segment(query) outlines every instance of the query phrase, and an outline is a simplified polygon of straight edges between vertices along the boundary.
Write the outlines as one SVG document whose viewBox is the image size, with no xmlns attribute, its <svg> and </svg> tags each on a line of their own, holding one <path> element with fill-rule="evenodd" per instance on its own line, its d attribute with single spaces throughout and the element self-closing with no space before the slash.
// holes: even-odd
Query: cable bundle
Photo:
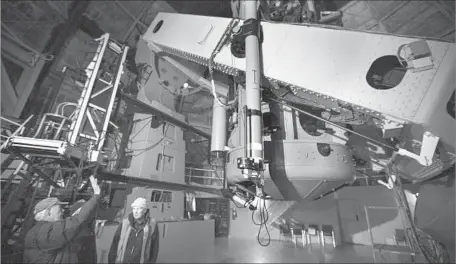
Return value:
<svg viewBox="0 0 456 264">
<path fill-rule="evenodd" d="M 252 212 L 252 222 L 259 227 L 257 235 L 257 240 L 260 245 L 265 247 L 269 245 L 271 241 L 271 239 L 269 231 L 267 225 L 269 218 L 269 213 L 266 207 L 266 200 L 260 198 L 260 200 L 257 204 L 257 207 L 259 203 L 260 204 L 259 208 L 260 223 L 257 223 L 254 218 L 254 215 L 255 211 Z M 267 236 L 267 241 L 264 245 L 261 241 L 260 235 L 263 228 L 265 228 Z"/>
</svg>

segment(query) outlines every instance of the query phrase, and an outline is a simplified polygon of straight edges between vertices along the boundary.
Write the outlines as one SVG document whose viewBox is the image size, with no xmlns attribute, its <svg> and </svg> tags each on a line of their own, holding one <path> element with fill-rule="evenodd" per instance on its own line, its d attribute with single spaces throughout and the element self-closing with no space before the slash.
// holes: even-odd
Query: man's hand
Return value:
<svg viewBox="0 0 456 264">
<path fill-rule="evenodd" d="M 98 186 L 98 181 L 93 175 L 89 177 L 91 184 L 91 185 L 95 195 L 99 195 L 101 194 L 101 190 L 99 184 Z"/>
</svg>

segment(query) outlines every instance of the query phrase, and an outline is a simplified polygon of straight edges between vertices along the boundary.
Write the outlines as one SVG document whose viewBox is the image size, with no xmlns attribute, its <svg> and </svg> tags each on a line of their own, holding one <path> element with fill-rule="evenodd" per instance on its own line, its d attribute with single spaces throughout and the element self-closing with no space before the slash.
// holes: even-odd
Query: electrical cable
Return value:
<svg viewBox="0 0 456 264">
<path fill-rule="evenodd" d="M 122 157 L 120 154 L 119 147 L 117 147 L 121 145 L 121 141 L 120 143 L 117 138 L 110 134 L 107 134 L 108 137 L 114 140 L 115 144 L 114 143 L 115 152 L 111 151 L 108 159 L 108 163 L 113 161 L 114 162 L 118 162 Z M 113 166 L 115 167 L 111 168 L 115 171 L 117 170 L 120 164 L 118 163 Z"/>
<path fill-rule="evenodd" d="M 237 94 L 236 96 L 233 100 L 226 103 L 226 104 L 221 101 L 220 100 L 216 92 L 215 83 L 213 73 L 213 69 L 212 65 L 216 56 L 221 50 L 232 30 L 235 24 L 236 20 L 237 19 L 232 19 L 226 29 L 224 33 L 217 44 L 208 61 L 208 66 L 209 74 L 211 79 L 210 83 L 211 83 L 212 92 L 214 99 L 220 105 L 228 108 L 233 106 L 237 101 Z"/>
<path fill-rule="evenodd" d="M 211 162 L 208 162 L 209 165 L 212 169 L 215 174 L 216 178 L 223 184 L 223 178 L 222 178 L 219 176 L 215 167 Z M 197 153 L 202 157 L 204 157 L 207 161 L 209 158 L 207 156 L 200 153 Z M 204 151 L 202 151 L 201 146 L 198 144 L 195 145 L 197 146 L 199 150 L 204 153 Z M 206 142 L 208 141 L 205 141 L 202 143 Z M 200 141 L 199 143 L 201 143 Z"/>
<path fill-rule="evenodd" d="M 341 126 L 334 123 L 323 118 L 319 117 L 297 107 L 292 106 L 288 104 L 285 102 L 272 98 L 268 98 L 268 100 L 288 107 L 294 110 L 304 114 L 311 117 L 329 124 L 345 131 L 352 133 L 369 141 L 380 145 L 386 148 L 390 149 L 394 151 L 399 151 L 399 149 L 395 147 L 386 144 L 371 138 L 355 131 Z"/>
<path fill-rule="evenodd" d="M 254 215 L 255 211 L 252 211 L 252 221 L 255 225 L 260 226 L 263 224 L 260 220 L 260 223 L 257 223 L 254 218 Z M 266 218 L 264 222 L 267 222 L 269 219 L 269 213 L 268 215 L 267 213 Z M 261 201 L 261 198 L 260 201 L 257 201 L 256 206 L 258 209 L 258 205 Z"/>
<path fill-rule="evenodd" d="M 152 121 L 153 120 L 149 120 L 138 132 L 129 139 L 129 141 L 132 141 L 140 132 L 144 130 L 146 126 L 150 124 Z M 150 117 L 151 119 L 153 115 L 151 115 Z M 142 121 L 144 120 L 139 120 Z M 133 122 L 135 122 L 134 120 Z M 147 118 L 146 119 L 147 121 Z"/>
<path fill-rule="evenodd" d="M 152 145 L 148 147 L 141 149 L 134 149 L 129 151 L 131 152 L 138 151 L 142 151 L 139 153 L 131 156 L 134 157 L 140 155 L 145 152 L 155 147 L 159 144 L 165 139 L 166 135 L 167 127 L 168 129 L 167 123 L 164 123 L 163 128 L 163 133 L 161 139 Z"/>
<path fill-rule="evenodd" d="M 398 48 L 396 56 L 398 60 L 401 65 L 402 66 L 406 69 L 408 69 L 406 62 L 407 61 L 403 59 L 401 55 L 401 53 L 403 49 L 403 48 L 407 46 L 407 44 L 402 44 L 404 45 L 399 46 L 399 48 Z"/>
<path fill-rule="evenodd" d="M 148 120 L 150 121 L 148 122 L 134 135 L 128 139 L 129 143 L 135 143 L 145 141 L 149 141 L 147 140 L 133 141 L 134 138 L 142 131 L 146 128 L 146 126 L 152 122 L 152 120 Z M 162 139 L 152 146 L 141 149 L 131 150 L 129 151 L 140 151 L 144 150 L 146 151 L 152 148 L 161 142 L 164 138 L 162 138 Z M 150 119 L 154 117 L 154 115 L 150 115 L 149 117 L 144 118 L 132 121 L 135 122 L 144 121 L 148 119 Z"/>
<path fill-rule="evenodd" d="M 255 212 L 256 211 L 252 211 L 251 216 L 252 221 L 254 225 L 259 226 L 262 224 L 261 222 L 259 223 L 256 222 L 254 218 Z M 258 208 L 258 203 L 257 201 L 256 207 Z"/>
<path fill-rule="evenodd" d="M 267 226 L 267 222 L 269 219 L 269 213 L 266 207 L 266 201 L 267 200 L 263 199 L 263 206 L 261 206 L 260 211 L 260 222 L 261 224 L 259 230 L 258 228 L 257 239 L 258 243 L 262 246 L 265 247 L 269 245 L 271 241 L 271 238 L 269 230 Z M 264 229 L 265 227 L 267 238 L 268 236 L 267 241 L 264 245 L 262 242 L 260 236 L 264 225 Z M 266 214 L 266 215 L 263 214 L 267 213 Z"/>
</svg>

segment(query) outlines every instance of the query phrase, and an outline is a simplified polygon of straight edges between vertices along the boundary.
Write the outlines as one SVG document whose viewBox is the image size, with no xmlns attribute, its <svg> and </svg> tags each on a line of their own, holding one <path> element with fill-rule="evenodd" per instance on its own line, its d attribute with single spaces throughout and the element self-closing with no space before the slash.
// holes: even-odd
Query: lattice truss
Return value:
<svg viewBox="0 0 456 264">
<path fill-rule="evenodd" d="M 125 84 L 120 85 L 128 50 L 128 46 L 121 45 L 110 38 L 109 34 L 105 34 L 93 41 L 92 50 L 86 53 L 84 61 L 85 68 L 75 72 L 74 88 L 81 91 L 81 96 L 77 102 L 61 102 L 52 113 L 47 113 L 37 118 L 35 129 L 25 129 L 30 126 L 33 117 L 29 117 L 24 123 L 19 123 L 2 116 L 2 123 L 8 123 L 10 133 L 3 134 L 1 148 L 3 155 L 10 155 L 2 160 L 2 177 L 9 163 L 20 159 L 20 164 L 2 185 L 2 242 L 9 243 L 15 235 L 24 235 L 25 226 L 30 219 L 31 210 L 34 200 L 51 195 L 58 195 L 63 199 L 71 202 L 88 188 L 84 177 L 100 166 L 108 166 L 109 154 L 106 148 L 107 138 L 113 134 L 118 128 L 111 120 L 113 112 L 120 100 L 116 100 L 116 94 Z M 13 184 L 19 179 L 19 184 Z"/>
</svg>

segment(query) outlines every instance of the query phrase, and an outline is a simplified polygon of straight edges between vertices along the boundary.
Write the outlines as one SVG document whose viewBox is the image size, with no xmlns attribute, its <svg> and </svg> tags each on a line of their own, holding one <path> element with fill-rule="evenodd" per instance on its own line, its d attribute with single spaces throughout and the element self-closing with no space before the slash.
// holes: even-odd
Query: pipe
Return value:
<svg viewBox="0 0 456 264">
<path fill-rule="evenodd" d="M 168 122 L 177 126 L 185 130 L 187 130 L 200 136 L 208 139 L 212 136 L 204 131 L 198 129 L 191 125 L 187 122 L 183 121 L 176 117 L 168 113 L 161 110 L 154 105 L 145 103 L 127 94 L 118 91 L 118 93 L 126 103 L 136 107 L 138 112 L 143 113 L 156 114 L 162 117 L 164 121 Z"/>
<path fill-rule="evenodd" d="M 97 175 L 98 180 L 102 180 L 116 182 L 121 182 L 131 184 L 138 186 L 143 186 L 147 187 L 154 188 L 164 189 L 172 191 L 180 191 L 199 192 L 203 192 L 220 196 L 224 197 L 222 190 L 222 188 L 210 187 L 190 185 L 183 183 L 176 183 L 164 181 L 149 179 L 151 178 L 126 176 L 121 174 L 112 173 L 112 172 L 99 171 Z"/>
<path fill-rule="evenodd" d="M 214 98 L 213 106 L 212 121 L 211 144 L 211 152 L 222 152 L 225 150 L 227 133 L 227 109 L 222 105 L 220 105 Z M 221 103 L 226 103 L 225 98 L 218 98 L 223 102 Z"/>
<path fill-rule="evenodd" d="M 304 114 L 311 117 L 324 122 L 341 129 L 345 131 L 348 131 L 353 134 L 363 138 L 369 141 L 374 143 L 379 144 L 379 145 L 397 152 L 399 149 L 376 140 L 357 132 L 347 128 L 343 127 L 325 119 L 312 114 L 297 107 L 292 106 L 288 104 L 287 103 L 276 99 L 270 98 L 268 98 L 268 100 L 285 106 L 290 108 L 296 111 Z"/>
<path fill-rule="evenodd" d="M 258 35 L 248 35 L 245 40 L 246 58 L 246 104 L 249 111 L 248 120 L 249 128 L 251 137 L 247 143 L 247 147 L 252 158 L 256 161 L 261 161 L 263 157 L 262 132 L 261 124 L 262 120 L 261 113 L 261 93 L 260 86 L 261 80 L 260 75 L 259 40 Z M 257 0 L 253 0 L 249 1 L 244 1 L 244 4 L 246 19 L 258 19 Z"/>
<path fill-rule="evenodd" d="M 248 125 L 247 121 L 248 119 L 247 108 L 246 104 L 243 109 L 244 113 L 243 123 L 244 127 L 244 146 L 245 144 L 244 151 L 244 156 L 246 159 L 249 155 L 249 153 L 247 147 L 249 138 L 248 133 Z"/>
</svg>

